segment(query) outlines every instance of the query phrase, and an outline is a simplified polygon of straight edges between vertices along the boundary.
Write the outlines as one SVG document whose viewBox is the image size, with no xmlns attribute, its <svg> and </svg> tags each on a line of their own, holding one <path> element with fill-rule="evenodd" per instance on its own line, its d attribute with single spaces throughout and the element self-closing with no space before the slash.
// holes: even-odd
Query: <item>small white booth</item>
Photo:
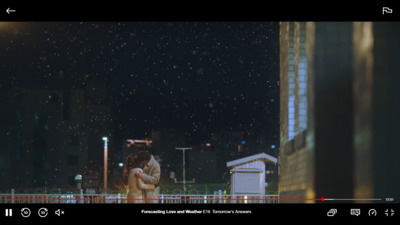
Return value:
<svg viewBox="0 0 400 225">
<path fill-rule="evenodd" d="M 231 176 L 231 192 L 233 196 L 239 196 L 256 195 L 261 196 L 265 194 L 265 164 L 267 163 L 276 164 L 278 159 L 265 153 L 261 153 L 243 158 L 241 158 L 233 161 L 227 162 L 227 167 L 230 168 Z"/>
</svg>

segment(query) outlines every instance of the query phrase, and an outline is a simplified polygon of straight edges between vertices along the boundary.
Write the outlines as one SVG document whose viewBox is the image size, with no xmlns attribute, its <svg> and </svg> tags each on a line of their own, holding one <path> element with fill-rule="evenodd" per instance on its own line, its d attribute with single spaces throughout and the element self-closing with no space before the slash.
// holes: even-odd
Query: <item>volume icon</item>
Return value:
<svg viewBox="0 0 400 225">
<path fill-rule="evenodd" d="M 55 213 L 57 216 L 61 216 L 59 215 L 64 214 L 64 211 L 62 211 L 59 209 L 55 211 Z"/>
<path fill-rule="evenodd" d="M 8 217 L 12 217 L 12 209 L 5 209 L 5 216 Z"/>
</svg>

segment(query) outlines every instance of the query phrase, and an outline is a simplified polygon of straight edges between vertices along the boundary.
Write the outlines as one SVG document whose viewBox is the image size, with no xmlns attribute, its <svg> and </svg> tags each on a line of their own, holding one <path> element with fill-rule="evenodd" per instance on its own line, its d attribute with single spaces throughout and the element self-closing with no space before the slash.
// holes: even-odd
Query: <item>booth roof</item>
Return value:
<svg viewBox="0 0 400 225">
<path fill-rule="evenodd" d="M 261 160 L 265 162 L 266 163 L 271 163 L 276 164 L 277 162 L 277 158 L 274 157 L 265 153 L 261 153 L 259 154 L 258 154 L 242 158 L 238 159 L 233 161 L 227 162 L 227 167 L 232 167 L 243 164 L 253 161 Z"/>
</svg>

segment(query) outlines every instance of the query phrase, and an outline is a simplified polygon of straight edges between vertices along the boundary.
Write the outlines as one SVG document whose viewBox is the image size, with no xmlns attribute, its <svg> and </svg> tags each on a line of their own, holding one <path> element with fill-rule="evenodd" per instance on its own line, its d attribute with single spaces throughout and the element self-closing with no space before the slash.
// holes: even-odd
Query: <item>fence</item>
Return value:
<svg viewBox="0 0 400 225">
<path fill-rule="evenodd" d="M 184 203 L 191 204 L 227 204 L 234 203 L 232 204 L 251 203 L 256 203 L 267 204 L 278 203 L 279 195 L 261 195 L 263 196 L 257 195 L 224 195 L 220 193 L 219 194 L 209 195 L 160 195 L 160 203 L 165 204 L 176 203 L 180 204 Z"/>
<path fill-rule="evenodd" d="M 79 194 L 19 194 L 12 191 L 12 193 L 6 193 L 0 194 L 0 203 L 50 203 L 57 204 L 55 203 L 68 204 L 94 204 L 98 203 L 121 204 L 127 203 L 126 195 L 122 194 L 83 194 L 83 191 Z M 241 195 L 243 196 L 235 195 L 225 195 L 221 192 L 217 192 L 212 195 L 167 195 L 161 194 L 158 199 L 160 204 L 231 204 L 229 203 L 237 204 L 256 203 L 265 204 L 278 203 L 279 195 Z"/>
</svg>

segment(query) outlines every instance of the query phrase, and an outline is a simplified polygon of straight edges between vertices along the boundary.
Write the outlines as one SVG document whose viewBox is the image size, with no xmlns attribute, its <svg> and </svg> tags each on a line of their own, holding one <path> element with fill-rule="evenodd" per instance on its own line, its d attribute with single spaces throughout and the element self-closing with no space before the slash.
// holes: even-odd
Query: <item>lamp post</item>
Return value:
<svg viewBox="0 0 400 225">
<path fill-rule="evenodd" d="M 75 177 L 75 181 L 77 182 L 77 189 L 80 190 L 81 189 L 82 179 L 82 175 L 81 174 L 77 174 Z"/>
<path fill-rule="evenodd" d="M 185 195 L 186 189 L 186 185 L 185 187 L 186 182 L 185 175 L 185 152 L 186 150 L 190 150 L 193 148 L 187 147 L 184 147 L 180 148 L 175 148 L 178 150 L 182 150 L 183 154 L 183 182 L 182 180 L 184 193 Z"/>
<path fill-rule="evenodd" d="M 107 172 L 108 170 L 107 165 L 107 161 L 108 155 L 107 157 L 108 150 L 107 152 L 108 148 L 107 143 L 108 139 L 107 137 L 103 137 L 104 145 L 104 192 L 107 193 Z"/>
</svg>

